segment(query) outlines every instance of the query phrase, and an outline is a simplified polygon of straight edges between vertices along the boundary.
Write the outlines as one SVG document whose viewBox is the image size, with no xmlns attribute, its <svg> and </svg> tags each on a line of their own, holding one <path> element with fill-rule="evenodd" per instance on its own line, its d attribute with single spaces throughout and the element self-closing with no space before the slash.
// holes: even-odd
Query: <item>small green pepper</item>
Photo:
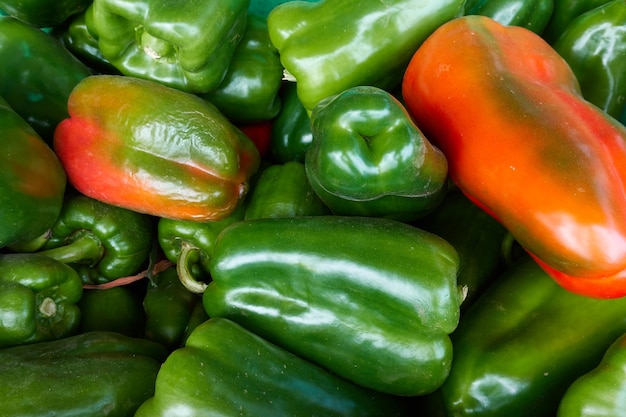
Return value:
<svg viewBox="0 0 626 417">
<path fill-rule="evenodd" d="M 277 163 L 284 163 L 292 161 L 304 162 L 306 153 L 312 141 L 312 134 L 309 114 L 302 104 L 297 94 L 297 87 L 295 83 L 284 83 L 281 91 L 282 105 L 281 111 L 274 120 L 270 140 L 270 155 L 273 161 Z"/>
</svg>

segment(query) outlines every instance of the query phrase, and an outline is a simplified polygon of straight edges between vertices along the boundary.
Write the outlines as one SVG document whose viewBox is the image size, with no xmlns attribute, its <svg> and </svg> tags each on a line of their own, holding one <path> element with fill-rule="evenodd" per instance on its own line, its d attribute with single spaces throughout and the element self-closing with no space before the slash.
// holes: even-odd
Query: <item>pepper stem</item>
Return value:
<svg viewBox="0 0 626 417">
<path fill-rule="evenodd" d="M 203 294 L 209 284 L 196 280 L 191 271 L 191 266 L 199 261 L 200 249 L 186 242 L 181 243 L 181 249 L 177 261 L 176 267 L 179 278 L 184 287 L 191 292 L 197 294 Z"/>
<path fill-rule="evenodd" d="M 104 255 L 104 248 L 99 239 L 91 233 L 79 233 L 67 244 L 54 248 L 41 251 L 39 253 L 64 263 L 68 264 L 73 263 L 90 264 L 90 266 L 97 264 Z"/>
</svg>

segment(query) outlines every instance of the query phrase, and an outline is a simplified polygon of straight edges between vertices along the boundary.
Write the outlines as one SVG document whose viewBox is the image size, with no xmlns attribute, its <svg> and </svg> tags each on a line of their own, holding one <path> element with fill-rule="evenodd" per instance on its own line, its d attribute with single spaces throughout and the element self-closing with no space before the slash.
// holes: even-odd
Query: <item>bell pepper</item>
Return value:
<svg viewBox="0 0 626 417">
<path fill-rule="evenodd" d="M 554 49 L 564 58 L 572 69 L 579 83 L 583 95 L 586 99 L 599 107 L 615 118 L 619 118 L 626 107 L 626 45 L 626 2 L 615 0 L 593 9 L 579 16 L 570 22 L 562 34 L 553 44 Z"/>
<path fill-rule="evenodd" d="M 316 2 L 291 1 L 276 6 L 267 17 L 271 41 L 279 51 L 280 57 L 289 79 L 297 82 L 298 95 L 305 108 L 310 111 L 321 99 L 340 93 L 349 88 L 362 85 L 373 85 L 387 89 L 399 84 L 407 64 L 415 50 L 441 24 L 462 14 L 465 0 L 442 0 L 436 1 L 410 0 L 395 0 L 388 2 L 373 0 L 360 1 L 357 8 L 352 1 L 321 0 Z"/>
<path fill-rule="evenodd" d="M 84 289 L 82 297 L 78 303 L 81 313 L 81 319 L 79 333 L 86 333 L 94 331 L 107 331 L 119 333 L 131 337 L 142 337 L 145 320 L 145 316 L 142 304 L 142 293 L 129 286 L 117 286 L 112 288 L 98 289 Z"/>
<path fill-rule="evenodd" d="M 139 272 L 147 263 L 149 253 L 153 244 L 154 226 L 152 219 L 148 216 L 129 210 L 107 204 L 77 193 L 66 198 L 60 214 L 43 239 L 43 244 L 36 252 L 71 265 L 83 264 L 97 273 L 81 270 L 84 283 L 99 284 Z M 96 283 L 91 279 L 96 278 Z"/>
<path fill-rule="evenodd" d="M 258 178 L 246 204 L 245 219 L 291 217 L 324 215 L 330 214 L 330 210 L 319 198 L 311 186 L 307 178 L 304 163 L 292 161 L 284 164 L 273 164 L 263 170 Z"/>
<path fill-rule="evenodd" d="M 283 164 L 292 161 L 300 162 L 304 163 L 306 152 L 312 141 L 312 134 L 309 114 L 302 104 L 298 96 L 296 83 L 284 83 L 281 91 L 282 107 L 280 112 L 273 123 L 270 142 L 270 158 L 276 163 Z"/>
<path fill-rule="evenodd" d="M 401 222 L 387 219 L 350 216 L 308 216 L 310 217 L 256 219 L 236 223 L 221 231 L 214 248 L 210 270 L 212 279 L 203 295 L 203 304 L 209 316 L 228 318 L 289 351 L 359 385 L 385 393 L 407 396 L 425 394 L 438 388 L 447 377 L 451 362 L 452 346 L 448 335 L 455 329 L 459 318 L 459 294 L 456 283 L 459 259 L 455 249 L 441 238 Z"/>
<path fill-rule="evenodd" d="M 237 123 L 270 120 L 277 116 L 281 108 L 279 92 L 282 82 L 283 68 L 277 51 L 270 41 L 267 23 L 266 19 L 253 15 L 249 15 L 245 33 L 235 50 L 226 75 L 222 81 L 213 91 L 199 95 L 215 105 L 220 111 L 232 121 Z"/>
<path fill-rule="evenodd" d="M 176 267 L 170 267 L 153 276 L 148 285 L 143 301 L 143 307 L 145 314 L 144 337 L 162 344 L 170 351 L 181 347 L 194 329 L 209 318 L 204 309 L 201 296 L 187 290 L 179 279 Z"/>
<path fill-rule="evenodd" d="M 214 220 L 228 216 L 237 206 L 247 192 L 249 179 L 259 166 L 260 158 L 254 144 L 210 103 L 194 95 L 161 85 L 157 82 L 119 75 L 94 75 L 79 83 L 70 96 L 68 105 L 70 117 L 59 124 L 54 136 L 54 148 L 66 171 L 71 184 L 82 194 L 106 203 L 153 216 L 198 221 Z"/>
<path fill-rule="evenodd" d="M 546 41 L 552 44 L 563 32 L 572 20 L 584 13 L 609 2 L 613 0 L 553 0 L 554 4 L 554 7 L 552 15 L 546 27 L 541 35 Z"/>
<path fill-rule="evenodd" d="M 352 87 L 339 94 L 322 99 L 313 109 L 311 116 L 311 125 L 313 140 L 306 154 L 305 162 L 306 174 L 311 185 L 320 198 L 335 214 L 386 217 L 404 221 L 415 220 L 432 210 L 442 199 L 447 183 L 447 161 L 442 152 L 430 143 L 414 123 L 402 104 L 388 92 L 372 86 Z"/>
<path fill-rule="evenodd" d="M 296 416 L 300 415 L 332 417 L 357 417 L 402 416 L 406 415 L 401 401 L 393 397 L 371 391 L 341 379 L 302 359 L 274 345 L 231 321 L 224 319 L 210 319 L 196 328 L 188 338 L 185 347 L 176 350 L 167 357 L 156 378 L 155 394 L 141 405 L 133 417 L 216 416 Z"/>
<path fill-rule="evenodd" d="M 450 177 L 469 198 L 501 222 L 524 249 L 530 253 L 555 280 L 571 291 L 593 297 L 626 297 L 626 179 L 626 127 L 583 98 L 574 74 L 563 58 L 538 35 L 524 28 L 502 25 L 490 18 L 482 16 L 465 16 L 440 26 L 414 55 L 405 75 L 403 93 L 408 109 L 429 139 L 444 152 L 448 160 Z"/>
<path fill-rule="evenodd" d="M 210 0 L 189 2 L 185 1 L 144 0 L 132 2 L 120 0 L 95 0 L 93 4 L 93 32 L 97 34 L 98 44 L 103 56 L 123 74 L 154 81 L 185 91 L 195 93 L 207 92 L 216 88 L 225 77 L 235 50 L 245 33 L 249 0 Z"/>
<path fill-rule="evenodd" d="M 80 311 L 76 304 L 82 296 L 82 282 L 77 273 L 69 266 L 40 254 L 23 254 L 0 254 L 0 348 L 63 338 L 77 332 L 80 319 Z"/>
<path fill-rule="evenodd" d="M 0 95 L 0 165 L 2 169 L 0 173 L 0 216 L 2 223 L 0 230 L 0 249 L 21 241 L 29 241 L 43 234 L 56 220 L 62 208 L 66 184 L 66 174 L 57 156 L 25 120 L 13 110 Z"/>
<path fill-rule="evenodd" d="M 292 0 L 251 0 L 248 10 L 249 13 L 266 19 L 271 11 L 277 6 L 281 4 Z M 313 2 L 319 0 L 301 0 L 304 1 Z"/>
<path fill-rule="evenodd" d="M 30 25 L 40 28 L 46 28 L 58 26 L 74 15 L 83 12 L 93 0 L 65 0 L 61 1 L 55 0 L 22 0 L 18 1 L 6 0 L 0 0 L 0 9 L 10 16 L 12 16 Z"/>
<path fill-rule="evenodd" d="M 479 15 L 491 17 L 503 25 L 510 26 L 519 26 L 524 27 L 538 34 L 542 34 L 552 15 L 554 8 L 554 0 L 467 0 L 465 6 L 465 15 Z"/>
<path fill-rule="evenodd" d="M 11 65 L 3 65 L 0 70 L 0 94 L 19 115 L 26 120 L 47 143 L 51 142 L 54 130 L 59 122 L 67 117 L 67 101 L 71 91 L 77 83 L 91 74 L 91 70 L 64 48 L 61 42 L 52 35 L 12 17 L 0 16 L 0 60 L 11 63 Z"/>
<path fill-rule="evenodd" d="M 607 349 L 599 364 L 592 370 L 580 377 L 570 385 L 560 401 L 556 417 L 614 417 L 623 416 L 626 409 L 626 360 L 626 334 L 623 334 Z"/>
<path fill-rule="evenodd" d="M 458 328 L 452 335 L 454 358 L 449 377 L 439 389 L 448 415 L 463 416 L 554 417 L 560 399 L 573 381 L 595 367 L 608 347 L 620 335 L 626 332 L 626 298 L 604 299 L 582 296 L 566 290 L 553 281 L 531 257 L 525 255 L 505 271 L 461 317 Z"/>
<path fill-rule="evenodd" d="M 0 402 L 2 406 L 2 415 L 6 417 L 17 417 L 53 415 L 59 417 L 79 416 L 84 417 L 108 416 L 113 417 L 127 417 L 132 415 L 142 402 L 153 395 L 156 376 L 160 366 L 167 353 L 161 345 L 144 339 L 131 338 L 114 332 L 89 332 L 53 341 L 8 348 L 0 350 L 0 373 L 4 387 L 0 392 Z"/>
</svg>

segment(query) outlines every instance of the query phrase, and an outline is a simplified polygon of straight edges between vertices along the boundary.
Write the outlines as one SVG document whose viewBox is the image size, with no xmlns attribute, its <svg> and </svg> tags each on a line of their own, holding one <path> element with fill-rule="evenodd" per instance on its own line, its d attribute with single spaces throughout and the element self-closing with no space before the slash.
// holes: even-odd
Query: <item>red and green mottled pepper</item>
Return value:
<svg viewBox="0 0 626 417">
<path fill-rule="evenodd" d="M 259 153 L 252 142 L 210 103 L 194 95 L 164 86 L 155 82 L 122 75 L 94 75 L 84 80 L 73 90 L 68 103 L 70 118 L 61 122 L 55 133 L 54 148 L 66 171 L 70 182 L 82 194 L 103 202 L 154 216 L 197 221 L 214 220 L 228 216 L 239 204 L 247 192 L 249 179 L 260 165 Z"/>
<path fill-rule="evenodd" d="M 387 219 L 350 216 L 311 216 L 307 217 L 258 219 L 238 222 L 223 230 L 216 241 L 210 268 L 212 279 L 202 297 L 208 316 L 231 319 L 270 341 L 342 377 L 374 390 L 399 395 L 420 395 L 435 390 L 447 377 L 452 358 L 452 346 L 448 335 L 455 329 L 458 321 L 460 296 L 457 290 L 458 255 L 452 246 L 441 238 L 401 222 Z"/>
<path fill-rule="evenodd" d="M 522 246 L 565 288 L 578 293 L 596 297 L 621 297 L 626 295 L 626 183 L 626 127 L 583 98 L 576 77 L 564 59 L 538 35 L 524 28 L 502 25 L 485 16 L 465 16 L 440 26 L 416 52 L 404 78 L 403 95 L 409 110 L 424 133 L 447 157 L 450 176 L 468 197 L 500 221 Z"/>
<path fill-rule="evenodd" d="M 430 143 L 415 124 L 402 104 L 388 92 L 372 86 L 361 86 L 347 89 L 340 94 L 323 99 L 314 107 L 311 116 L 312 142 L 307 151 L 305 161 L 306 174 L 312 187 L 322 200 L 335 214 L 386 217 L 404 221 L 415 220 L 432 210 L 441 200 L 447 185 L 447 161 L 442 152 Z"/>
</svg>

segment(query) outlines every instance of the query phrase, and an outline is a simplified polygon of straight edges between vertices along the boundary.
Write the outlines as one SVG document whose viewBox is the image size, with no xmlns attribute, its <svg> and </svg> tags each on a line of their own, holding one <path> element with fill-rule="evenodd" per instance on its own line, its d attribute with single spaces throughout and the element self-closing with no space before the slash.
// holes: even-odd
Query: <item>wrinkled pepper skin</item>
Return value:
<svg viewBox="0 0 626 417">
<path fill-rule="evenodd" d="M 43 255 L 35 254 L 1 254 L 0 259 L 0 348 L 58 339 L 69 336 L 78 330 L 80 318 L 80 311 L 76 304 L 82 297 L 82 282 L 79 276 L 71 267 Z"/>
<path fill-rule="evenodd" d="M 406 415 L 398 399 L 368 390 L 341 379 L 306 361 L 276 346 L 229 320 L 212 318 L 196 328 L 188 338 L 185 347 L 176 350 L 168 356 L 157 376 L 154 396 L 142 404 L 134 417 L 157 417 L 218 416 L 222 417 L 295 416 L 320 417 L 390 417 Z"/>
<path fill-rule="evenodd" d="M 228 318 L 291 352 L 359 385 L 394 395 L 419 395 L 435 390 L 447 377 L 452 357 L 449 335 L 456 327 L 459 317 L 459 296 L 456 284 L 458 256 L 453 248 L 441 238 L 401 222 L 378 218 L 325 216 L 259 219 L 235 223 L 222 231 L 215 245 L 211 267 L 212 280 L 203 295 L 203 303 L 209 316 Z"/>
<path fill-rule="evenodd" d="M 313 109 L 311 116 L 312 142 L 305 156 L 306 175 L 311 185 L 322 201 L 337 215 L 357 215 L 390 218 L 403 221 L 411 221 L 428 213 L 441 201 L 447 184 L 447 161 L 442 152 L 430 143 L 414 123 L 404 107 L 396 98 L 386 91 L 372 86 L 352 87 L 339 94 L 322 99 Z"/>
<path fill-rule="evenodd" d="M 575 76 L 565 61 L 539 36 L 524 28 L 503 26 L 492 19 L 482 16 L 465 16 L 443 25 L 417 51 L 407 70 L 403 85 L 403 95 L 409 111 L 429 139 L 444 152 L 448 160 L 450 177 L 468 197 L 496 218 L 557 282 L 571 291 L 593 297 L 620 297 L 626 295 L 626 174 L 626 127 L 583 98 Z"/>
<path fill-rule="evenodd" d="M 91 75 L 92 71 L 63 47 L 61 42 L 52 35 L 12 17 L 0 16 L 0 60 L 11 63 L 0 68 L 0 94 L 19 115 L 26 120 L 47 143 L 51 143 L 54 130 L 59 122 L 67 117 L 67 100 L 72 90 L 78 82 Z"/>
<path fill-rule="evenodd" d="M 94 75 L 84 80 L 73 90 L 68 103 L 70 118 L 63 120 L 55 131 L 54 148 L 66 171 L 70 182 L 82 194 L 103 202 L 157 217 L 201 221 L 214 220 L 228 216 L 237 206 L 247 192 L 249 179 L 258 168 L 260 161 L 259 154 L 253 143 L 212 105 L 199 97 L 146 80 L 120 75 Z"/>
<path fill-rule="evenodd" d="M 11 108 L 5 100 L 0 97 L 0 167 L 0 216 L 2 223 L 0 230 L 0 248 L 24 241 L 29 241 L 45 233 L 56 220 L 62 209 L 67 179 L 65 172 L 57 156 L 27 122 Z"/>
<path fill-rule="evenodd" d="M 581 15 L 572 21 L 553 45 L 554 49 L 564 58 L 572 69 L 578 80 L 584 97 L 617 119 L 626 108 L 626 5 L 624 1 L 616 0 L 605 4 Z"/>
<path fill-rule="evenodd" d="M 546 41 L 552 44 L 558 37 L 560 37 L 570 22 L 580 15 L 609 2 L 613 0 L 554 0 L 554 9 L 551 17 L 546 27 L 541 35 Z"/>
<path fill-rule="evenodd" d="M 84 282 L 98 284 L 137 273 L 147 264 L 154 237 L 154 224 L 150 216 L 101 202 L 80 194 L 76 194 L 66 198 L 59 216 L 46 235 L 46 242 L 37 252 L 71 265 L 82 264 L 94 269 L 97 273 L 82 275 L 98 277 L 99 282 Z"/>
<path fill-rule="evenodd" d="M 321 99 L 340 93 L 349 88 L 362 85 L 373 85 L 383 88 L 389 88 L 399 84 L 406 66 L 412 55 L 425 38 L 441 24 L 462 14 L 464 0 L 445 0 L 435 1 L 413 0 L 396 0 L 384 3 L 376 0 L 360 1 L 357 8 L 351 0 L 335 1 L 321 0 L 316 2 L 292 1 L 281 4 L 274 8 L 267 18 L 271 42 L 277 47 L 284 68 L 297 83 L 298 94 L 305 108 L 310 111 Z"/>
<path fill-rule="evenodd" d="M 54 27 L 63 23 L 72 16 L 85 10 L 93 0 L 22 0 L 18 1 L 8 0 L 0 0 L 0 9 L 8 15 L 13 16 L 22 21 L 30 25 L 40 28 Z"/>
<path fill-rule="evenodd" d="M 626 416 L 626 369 L 626 333 L 617 339 L 607 350 L 598 366 L 586 374 L 577 379 L 567 390 L 561 400 L 556 416 L 561 417 L 622 417 Z"/>
<path fill-rule="evenodd" d="M 168 352 L 160 345 L 149 340 L 132 338 L 114 332 L 89 332 L 54 341 L 9 348 L 0 350 L 0 373 L 3 385 L 0 395 L 3 417 L 33 417 L 47 415 L 62 417 L 101 417 L 127 417 L 132 415 L 142 402 L 153 395 L 156 375 Z"/>
<path fill-rule="evenodd" d="M 104 57 L 116 67 L 122 74 L 155 81 L 174 88 L 193 93 L 203 93 L 215 89 L 225 77 L 235 50 L 245 33 L 249 0 L 200 0 L 188 1 L 146 0 L 131 2 L 123 0 L 94 0 L 93 5 L 93 30 L 97 35 L 99 47 Z"/>
<path fill-rule="evenodd" d="M 467 0 L 465 4 L 465 15 L 481 15 L 490 17 L 497 21 L 503 25 L 524 27 L 536 33 L 541 34 L 547 25 L 552 15 L 554 8 L 554 0 Z"/>
<path fill-rule="evenodd" d="M 466 416 L 549 417 L 555 416 L 559 401 L 569 385 L 577 378 L 595 367 L 608 347 L 626 330 L 626 298 L 602 299 L 583 296 L 567 291 L 554 282 L 529 256 L 524 256 L 504 272 L 462 316 L 457 330 L 453 334 L 454 357 L 450 374 L 440 390 L 448 415 L 456 417 Z"/>
<path fill-rule="evenodd" d="M 273 122 L 270 141 L 270 148 L 269 153 L 272 160 L 276 163 L 286 163 L 292 161 L 300 162 L 304 163 L 306 153 L 312 141 L 312 133 L 309 113 L 302 104 L 298 96 L 296 83 L 289 82 L 284 84 L 281 91 L 282 107 L 280 112 Z"/>
</svg>

